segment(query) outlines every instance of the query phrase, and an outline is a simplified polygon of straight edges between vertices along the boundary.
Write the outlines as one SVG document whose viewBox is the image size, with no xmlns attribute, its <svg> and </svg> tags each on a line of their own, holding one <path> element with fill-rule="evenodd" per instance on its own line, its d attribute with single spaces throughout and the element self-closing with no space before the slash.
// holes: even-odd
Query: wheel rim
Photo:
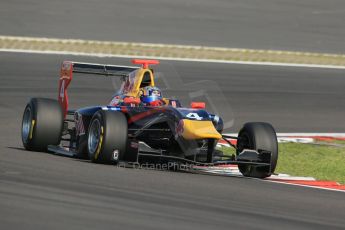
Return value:
<svg viewBox="0 0 345 230">
<path fill-rule="evenodd" d="M 22 139 L 24 143 L 27 143 L 29 139 L 30 132 L 32 127 L 32 112 L 30 107 L 27 107 L 24 113 L 22 125 Z"/>
<path fill-rule="evenodd" d="M 101 127 L 100 123 L 98 119 L 94 119 L 92 123 L 90 129 L 88 139 L 88 148 L 90 153 L 95 153 L 98 147 L 100 140 L 101 131 Z"/>
</svg>

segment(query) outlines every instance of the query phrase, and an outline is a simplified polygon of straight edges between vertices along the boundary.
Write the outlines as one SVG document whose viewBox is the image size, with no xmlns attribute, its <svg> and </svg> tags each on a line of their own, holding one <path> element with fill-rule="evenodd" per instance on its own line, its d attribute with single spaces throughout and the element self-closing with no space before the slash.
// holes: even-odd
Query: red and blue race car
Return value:
<svg viewBox="0 0 345 230">
<path fill-rule="evenodd" d="M 194 164 L 207 166 L 225 164 L 237 164 L 241 173 L 245 176 L 262 178 L 270 176 L 274 172 L 278 156 L 278 147 L 276 133 L 271 124 L 260 122 L 252 122 L 244 124 L 237 137 L 222 134 L 223 130 L 223 123 L 222 118 L 205 110 L 205 102 L 193 102 L 190 107 L 183 107 L 178 100 L 163 97 L 162 92 L 155 84 L 154 73 L 150 66 L 160 63 L 156 60 L 144 60 L 134 59 L 133 63 L 142 67 L 109 65 L 64 61 L 61 67 L 58 100 L 43 98 L 32 98 L 25 108 L 22 123 L 22 141 L 25 149 L 35 151 L 48 151 L 68 156 L 88 158 L 94 162 L 112 164 L 141 164 L 145 163 L 166 164 L 169 168 L 183 165 Z M 81 108 L 74 110 L 69 109 L 68 96 L 67 92 L 74 73 L 98 75 L 121 78 L 122 84 L 120 88 L 105 105 Z M 236 149 L 236 154 L 226 155 L 216 148 L 217 142 L 223 139 Z M 229 139 L 237 139 L 237 144 L 233 145 Z"/>
</svg>

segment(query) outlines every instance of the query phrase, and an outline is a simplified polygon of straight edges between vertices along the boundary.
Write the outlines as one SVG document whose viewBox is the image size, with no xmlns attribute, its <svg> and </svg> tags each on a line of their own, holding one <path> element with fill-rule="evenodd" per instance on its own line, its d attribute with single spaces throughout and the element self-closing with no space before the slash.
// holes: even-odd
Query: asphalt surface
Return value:
<svg viewBox="0 0 345 230">
<path fill-rule="evenodd" d="M 311 68 L 241 65 L 186 62 L 161 61 L 160 65 L 156 68 L 157 84 L 163 90 L 164 96 L 179 98 L 185 106 L 189 106 L 191 101 L 205 101 L 207 109 L 221 115 L 229 126 L 227 132 L 237 132 L 246 121 L 263 121 L 272 123 L 277 132 L 345 132 L 344 116 L 345 112 L 345 85 L 344 70 Z M 60 63 L 64 60 L 70 60 L 125 65 L 131 65 L 129 59 L 92 58 L 72 56 L 20 54 L 1 53 L 0 58 L 1 80 L 1 109 L 8 113 L 15 111 L 21 114 L 24 107 L 30 97 L 57 97 L 57 86 Z M 111 96 L 119 86 L 118 82 L 103 78 L 95 77 L 80 77 L 76 76 L 69 91 L 71 108 L 101 104 L 107 103 Z M 4 119 L 9 115 L 5 114 Z M 22 118 L 18 116 L 18 121 Z"/>
<path fill-rule="evenodd" d="M 314 51 L 337 53 L 345 53 L 345 47 L 343 43 L 345 36 L 345 28 L 343 24 L 345 20 L 345 2 L 341 0 L 217 0 L 210 1 L 206 0 L 135 0 L 131 1 L 125 0 L 89 0 L 85 1 L 77 0 L 44 1 L 40 0 L 2 0 L 0 4 L 0 26 L 2 35 L 39 36 L 47 37 L 129 41 L 140 42 L 201 45 L 243 48 Z"/>
<path fill-rule="evenodd" d="M 57 85 L 59 62 L 64 59 L 105 62 L 119 64 L 128 64 L 128 60 L 102 59 L 41 55 L 14 54 L 0 53 L 0 121 L 0 229 L 107 229 L 111 228 L 134 229 L 247 229 L 345 229 L 345 215 L 343 211 L 345 206 L 344 193 L 278 184 L 254 179 L 201 175 L 160 171 L 118 168 L 114 166 L 93 164 L 86 161 L 35 152 L 23 151 L 20 137 L 20 125 L 23 109 L 29 98 L 34 96 L 55 98 L 57 94 Z M 268 119 L 275 118 L 273 122 L 281 131 L 315 131 L 315 126 L 321 131 L 345 131 L 340 115 L 344 109 L 343 76 L 341 71 L 332 70 L 213 64 L 199 63 L 163 62 L 157 73 L 166 69 L 166 74 L 159 74 L 159 80 L 170 94 L 177 96 L 190 93 L 189 88 L 201 79 L 221 80 L 220 87 L 226 97 L 230 98 L 231 110 L 235 114 L 234 129 L 243 120 L 253 116 Z M 75 77 L 76 86 L 71 91 L 71 102 L 73 106 L 95 103 L 106 100 L 113 91 L 115 82 L 109 83 L 109 79 L 79 78 Z M 171 82 L 167 78 L 177 78 L 180 76 L 183 82 L 177 82 L 181 88 L 175 88 L 176 81 Z M 213 89 L 218 89 L 213 83 L 207 83 Z M 247 115 L 249 111 L 257 111 L 257 114 Z M 217 99 L 207 98 L 217 104 Z M 334 114 L 331 118 L 325 117 Z"/>
</svg>

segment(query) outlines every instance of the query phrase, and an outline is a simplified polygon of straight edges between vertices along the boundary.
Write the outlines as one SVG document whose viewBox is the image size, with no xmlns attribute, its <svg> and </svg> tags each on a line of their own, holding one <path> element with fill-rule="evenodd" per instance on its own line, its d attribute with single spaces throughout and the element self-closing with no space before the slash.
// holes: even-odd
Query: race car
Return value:
<svg viewBox="0 0 345 230">
<path fill-rule="evenodd" d="M 149 60 L 133 59 L 133 64 L 142 66 L 127 66 L 109 65 L 64 61 L 61 66 L 58 96 L 57 100 L 45 98 L 32 98 L 24 109 L 21 134 L 25 149 L 33 151 L 46 151 L 73 157 L 89 158 L 93 162 L 111 164 L 123 164 L 131 165 L 149 163 L 170 165 L 168 168 L 179 166 L 193 165 L 210 166 L 228 164 L 237 164 L 240 171 L 244 176 L 261 178 L 269 177 L 275 170 L 278 157 L 278 147 L 276 134 L 272 125 L 262 122 L 251 122 L 244 124 L 237 136 L 230 136 L 223 134 L 223 122 L 221 117 L 206 111 L 204 102 L 192 102 L 190 107 L 183 107 L 179 100 L 166 98 L 155 84 L 154 71 L 149 66 L 159 64 L 159 60 Z M 68 88 L 75 72 L 82 76 L 93 75 L 119 78 L 122 83 L 120 89 L 112 96 L 107 104 L 103 105 L 81 108 L 74 110 L 69 108 Z M 235 154 L 229 155 L 224 153 L 217 148 L 217 143 L 222 139 L 235 149 Z M 230 140 L 237 140 L 237 145 L 233 144 Z"/>
</svg>

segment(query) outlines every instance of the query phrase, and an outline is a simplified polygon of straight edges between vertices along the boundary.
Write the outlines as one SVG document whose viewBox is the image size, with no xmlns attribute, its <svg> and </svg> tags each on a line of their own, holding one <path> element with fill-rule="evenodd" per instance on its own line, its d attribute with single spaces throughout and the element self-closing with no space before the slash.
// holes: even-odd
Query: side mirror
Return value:
<svg viewBox="0 0 345 230">
<path fill-rule="evenodd" d="M 206 105 L 205 106 L 205 102 L 191 102 L 191 108 L 196 109 L 205 109 Z"/>
</svg>

